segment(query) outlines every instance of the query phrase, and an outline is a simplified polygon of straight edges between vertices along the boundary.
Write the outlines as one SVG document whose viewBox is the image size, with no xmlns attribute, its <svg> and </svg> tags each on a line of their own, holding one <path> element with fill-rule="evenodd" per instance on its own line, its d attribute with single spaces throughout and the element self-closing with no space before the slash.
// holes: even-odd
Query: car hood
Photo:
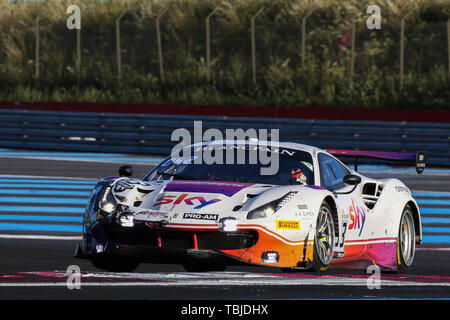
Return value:
<svg viewBox="0 0 450 320">
<path fill-rule="evenodd" d="M 129 210 L 135 214 L 135 219 L 153 221 L 172 216 L 189 217 L 199 220 L 215 220 L 222 215 L 230 216 L 230 214 L 238 216 L 243 206 L 254 200 L 264 193 L 277 188 L 281 190 L 272 196 L 264 199 L 266 202 L 279 193 L 283 193 L 287 186 L 281 186 L 236 182 L 175 180 L 171 181 L 144 181 L 127 178 L 120 178 L 111 183 L 111 191 L 118 202 L 129 206 Z M 215 214 L 208 218 L 207 214 Z"/>
</svg>

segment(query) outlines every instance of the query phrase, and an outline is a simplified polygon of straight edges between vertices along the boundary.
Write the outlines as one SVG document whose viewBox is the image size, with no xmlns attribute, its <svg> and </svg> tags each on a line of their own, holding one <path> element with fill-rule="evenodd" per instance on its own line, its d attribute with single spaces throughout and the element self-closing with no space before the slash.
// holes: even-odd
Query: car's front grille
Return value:
<svg viewBox="0 0 450 320">
<path fill-rule="evenodd" d="M 252 246 L 257 242 L 258 236 L 257 232 L 237 232 L 233 233 L 221 232 L 204 232 L 197 234 L 198 244 L 198 249 L 219 249 L 226 250 L 248 248 Z"/>
<path fill-rule="evenodd" d="M 128 245 L 141 245 L 158 246 L 160 242 L 162 248 L 190 249 L 194 248 L 194 234 L 196 235 L 197 243 L 197 249 L 210 250 L 227 250 L 248 248 L 254 245 L 258 239 L 258 233 L 253 231 L 245 232 L 221 232 L 217 231 L 209 232 L 198 232 L 174 231 L 157 231 L 142 225 L 137 225 L 132 228 L 123 228 L 119 226 L 105 225 L 105 234 L 111 240 L 119 244 Z"/>
</svg>

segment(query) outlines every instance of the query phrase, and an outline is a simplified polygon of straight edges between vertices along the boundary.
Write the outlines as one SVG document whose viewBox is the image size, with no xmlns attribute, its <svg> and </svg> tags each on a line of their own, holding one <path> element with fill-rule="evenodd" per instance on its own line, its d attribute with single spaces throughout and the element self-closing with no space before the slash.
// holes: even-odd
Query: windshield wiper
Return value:
<svg viewBox="0 0 450 320">
<path fill-rule="evenodd" d="M 157 172 L 157 174 L 162 175 L 169 176 L 173 177 L 178 180 L 199 180 L 195 178 L 183 175 L 176 173 L 175 173 Z"/>
</svg>

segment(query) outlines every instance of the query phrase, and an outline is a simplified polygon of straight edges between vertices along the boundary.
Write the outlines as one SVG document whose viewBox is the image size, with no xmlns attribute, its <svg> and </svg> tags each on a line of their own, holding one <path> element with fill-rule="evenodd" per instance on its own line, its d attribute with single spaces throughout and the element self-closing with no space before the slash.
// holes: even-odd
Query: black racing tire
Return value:
<svg viewBox="0 0 450 320">
<path fill-rule="evenodd" d="M 316 233 L 314 237 L 314 245 L 312 270 L 316 272 L 323 272 L 327 270 L 330 266 L 333 258 L 334 252 L 335 231 L 332 210 L 328 204 L 324 201 L 321 206 L 319 212 L 316 225 Z M 324 226 L 324 230 L 319 229 Z M 326 219 L 325 221 L 321 219 Z"/>
<path fill-rule="evenodd" d="M 411 271 L 413 267 L 413 263 L 415 254 L 415 224 L 414 219 L 413 212 L 409 205 L 407 204 L 403 210 L 399 225 L 397 240 L 397 262 L 398 266 L 396 272 L 397 273 L 407 273 Z"/>
<path fill-rule="evenodd" d="M 133 259 L 126 258 L 122 258 L 102 257 L 93 257 L 90 262 L 97 268 L 105 271 L 112 272 L 132 272 L 139 266 L 140 262 Z"/>
<path fill-rule="evenodd" d="M 183 266 L 184 269 L 189 272 L 201 272 L 220 271 L 225 271 L 227 267 L 227 266 L 223 264 L 214 263 L 184 263 Z"/>
</svg>

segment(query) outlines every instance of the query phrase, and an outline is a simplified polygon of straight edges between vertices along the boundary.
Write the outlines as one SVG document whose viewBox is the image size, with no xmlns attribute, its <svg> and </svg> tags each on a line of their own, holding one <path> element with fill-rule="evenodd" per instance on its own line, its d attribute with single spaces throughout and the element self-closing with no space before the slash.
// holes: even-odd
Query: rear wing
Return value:
<svg viewBox="0 0 450 320">
<path fill-rule="evenodd" d="M 358 158 L 362 158 L 379 159 L 391 161 L 413 162 L 416 163 L 416 171 L 419 175 L 424 171 L 426 164 L 426 152 L 422 151 L 415 153 L 394 152 L 374 151 L 351 150 L 329 149 L 325 149 L 325 151 L 333 155 L 343 157 L 354 157 L 355 160 L 354 165 L 357 172 L 357 169 Z"/>
</svg>

